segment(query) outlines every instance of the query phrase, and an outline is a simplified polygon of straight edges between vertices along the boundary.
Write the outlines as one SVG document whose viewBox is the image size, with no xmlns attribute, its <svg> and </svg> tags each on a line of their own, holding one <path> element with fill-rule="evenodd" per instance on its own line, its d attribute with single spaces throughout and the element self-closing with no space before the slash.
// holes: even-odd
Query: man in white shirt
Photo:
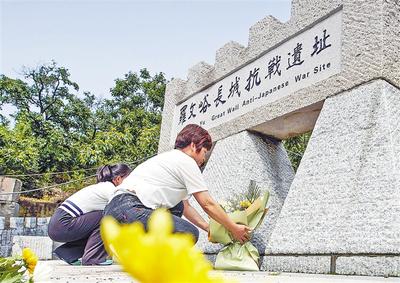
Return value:
<svg viewBox="0 0 400 283">
<path fill-rule="evenodd" d="M 191 124 L 184 127 L 178 135 L 175 142 L 175 149 L 158 155 L 146 161 L 133 170 L 131 174 L 119 185 L 113 198 L 104 210 L 104 214 L 111 215 L 122 223 L 129 223 L 140 220 L 147 228 L 147 220 L 154 209 L 161 207 L 169 208 L 173 215 L 175 233 L 191 233 L 197 242 L 199 231 L 191 223 L 204 230 L 208 231 L 208 224 L 190 204 L 188 200 L 191 194 L 209 216 L 227 228 L 235 239 L 243 243 L 249 239 L 249 228 L 244 225 L 234 223 L 219 205 L 210 195 L 199 167 L 204 163 L 207 151 L 211 149 L 212 141 L 209 132 L 197 125 Z M 192 223 L 181 218 L 182 213 Z"/>
</svg>

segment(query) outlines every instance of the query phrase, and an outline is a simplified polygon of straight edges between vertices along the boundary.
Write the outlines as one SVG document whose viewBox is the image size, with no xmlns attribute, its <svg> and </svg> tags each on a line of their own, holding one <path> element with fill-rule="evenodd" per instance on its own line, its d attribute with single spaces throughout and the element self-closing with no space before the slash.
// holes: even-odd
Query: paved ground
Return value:
<svg viewBox="0 0 400 283">
<path fill-rule="evenodd" d="M 252 283 L 256 282 L 275 283 L 343 283 L 359 283 L 363 282 L 368 283 L 400 283 L 400 278 L 367 277 L 361 276 L 318 275 L 312 274 L 302 274 L 288 273 L 274 274 L 266 272 L 223 272 L 223 275 L 228 278 L 232 278 L 241 283 Z M 129 283 L 136 282 L 123 272 L 119 265 L 105 266 L 70 266 L 61 261 L 43 261 L 38 264 L 50 266 L 52 270 L 50 282 L 69 282 L 73 283 L 78 282 L 86 283 L 105 282 L 114 282 Z M 213 274 L 219 274 L 222 272 L 213 271 Z M 157 271 L 149 271 L 153 272 Z"/>
</svg>

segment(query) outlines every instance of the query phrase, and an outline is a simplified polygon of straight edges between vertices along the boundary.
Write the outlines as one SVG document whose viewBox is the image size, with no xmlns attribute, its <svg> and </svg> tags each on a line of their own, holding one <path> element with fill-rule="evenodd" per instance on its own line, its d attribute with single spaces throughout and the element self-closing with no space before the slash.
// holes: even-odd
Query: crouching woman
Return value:
<svg viewBox="0 0 400 283">
<path fill-rule="evenodd" d="M 65 243 L 54 250 L 54 252 L 59 258 L 70 264 L 77 265 L 94 265 L 111 264 L 113 261 L 107 261 L 107 254 L 104 248 L 100 233 L 100 221 L 103 215 L 104 208 L 111 198 L 114 193 L 116 188 L 131 171 L 128 165 L 124 164 L 118 164 L 114 165 L 106 165 L 99 168 L 97 172 L 97 183 L 86 187 L 75 193 L 63 202 L 56 210 L 49 223 L 48 234 L 52 240 Z"/>
</svg>

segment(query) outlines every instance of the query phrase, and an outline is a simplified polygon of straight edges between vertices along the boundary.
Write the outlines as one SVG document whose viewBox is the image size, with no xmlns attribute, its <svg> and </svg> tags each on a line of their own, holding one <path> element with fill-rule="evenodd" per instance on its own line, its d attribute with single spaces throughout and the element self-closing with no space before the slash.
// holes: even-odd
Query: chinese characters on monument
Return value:
<svg viewBox="0 0 400 283">
<path fill-rule="evenodd" d="M 201 125 L 205 128 L 209 129 L 231 120 L 255 109 L 286 96 L 296 91 L 340 72 L 341 56 L 341 30 L 342 12 L 340 11 L 305 30 L 262 55 L 254 61 L 240 68 L 228 76 L 216 82 L 210 87 L 192 96 L 185 101 L 176 106 L 174 114 L 174 125 L 175 131 L 172 136 L 187 124 L 194 123 Z"/>
</svg>

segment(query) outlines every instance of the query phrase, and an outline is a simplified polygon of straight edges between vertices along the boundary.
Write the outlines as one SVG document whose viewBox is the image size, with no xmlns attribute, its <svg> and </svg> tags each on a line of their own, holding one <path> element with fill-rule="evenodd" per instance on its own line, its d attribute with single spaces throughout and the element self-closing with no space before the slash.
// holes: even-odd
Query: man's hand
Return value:
<svg viewBox="0 0 400 283">
<path fill-rule="evenodd" d="M 234 239 L 238 241 L 242 244 L 250 239 L 250 235 L 251 229 L 244 225 L 234 223 L 220 206 L 220 205 L 213 200 L 207 191 L 202 191 L 193 194 L 196 199 L 200 205 L 208 215 L 216 221 L 224 226 L 231 234 Z"/>
<path fill-rule="evenodd" d="M 249 240 L 250 239 L 250 235 L 251 229 L 248 227 L 244 225 L 239 224 L 235 224 L 231 230 L 232 231 L 230 231 L 234 239 L 238 241 L 242 244 Z"/>
</svg>

